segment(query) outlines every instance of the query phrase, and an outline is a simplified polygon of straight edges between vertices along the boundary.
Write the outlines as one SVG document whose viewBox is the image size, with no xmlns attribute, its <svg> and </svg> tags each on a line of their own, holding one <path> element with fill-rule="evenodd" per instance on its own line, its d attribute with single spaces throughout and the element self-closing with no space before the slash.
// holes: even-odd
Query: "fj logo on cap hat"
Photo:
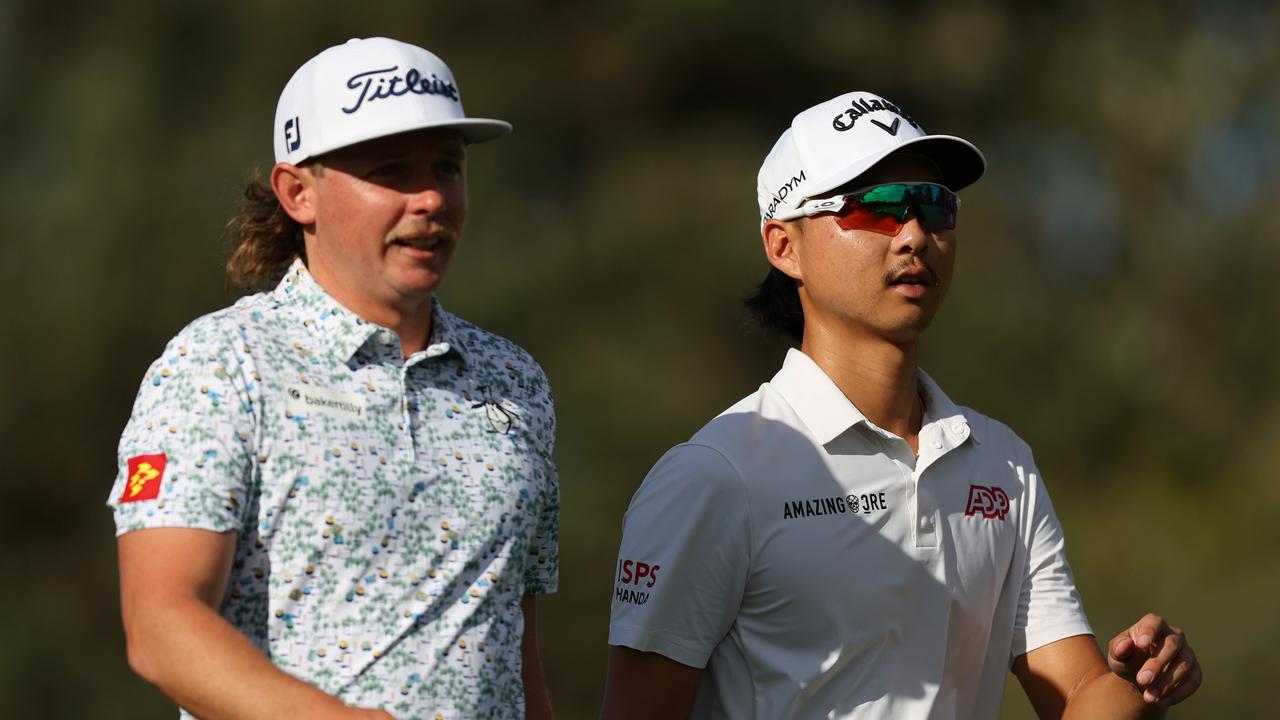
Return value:
<svg viewBox="0 0 1280 720">
<path fill-rule="evenodd" d="M 410 93 L 421 95 L 441 95 L 455 102 L 459 101 L 457 87 L 451 82 L 441 80 L 433 72 L 428 80 L 418 69 L 409 69 L 403 77 L 391 74 L 398 70 L 398 65 L 389 68 L 370 70 L 353 75 L 346 83 L 346 87 L 353 90 L 359 89 L 359 95 L 352 106 L 342 108 L 344 113 L 350 114 L 359 110 L 366 100 L 372 102 L 381 99 L 400 96 Z"/>
<path fill-rule="evenodd" d="M 301 138 L 299 118 L 295 116 L 286 121 L 284 128 L 285 143 L 288 151 L 292 152 L 297 150 L 301 144 Z"/>
</svg>

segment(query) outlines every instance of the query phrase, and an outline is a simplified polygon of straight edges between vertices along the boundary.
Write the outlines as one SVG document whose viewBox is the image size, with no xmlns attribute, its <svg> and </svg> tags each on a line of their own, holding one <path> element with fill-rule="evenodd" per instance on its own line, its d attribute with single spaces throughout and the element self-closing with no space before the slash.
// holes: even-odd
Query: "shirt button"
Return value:
<svg viewBox="0 0 1280 720">
<path fill-rule="evenodd" d="M 922 530 L 927 530 L 931 529 L 932 525 L 932 520 L 927 516 L 922 516 L 920 519 L 920 526 Z"/>
<path fill-rule="evenodd" d="M 940 449 L 942 446 L 942 441 L 936 438 L 931 442 L 931 446 L 935 449 Z"/>
<path fill-rule="evenodd" d="M 964 425 L 960 423 L 956 423 L 952 425 L 953 432 L 959 434 L 963 433 L 964 429 Z"/>
</svg>

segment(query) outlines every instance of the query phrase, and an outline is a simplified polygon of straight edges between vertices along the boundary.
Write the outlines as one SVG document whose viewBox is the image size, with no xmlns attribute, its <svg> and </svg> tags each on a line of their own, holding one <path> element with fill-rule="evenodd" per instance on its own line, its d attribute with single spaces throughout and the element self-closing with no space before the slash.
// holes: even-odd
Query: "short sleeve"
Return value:
<svg viewBox="0 0 1280 720">
<path fill-rule="evenodd" d="M 549 457 L 544 459 L 544 489 L 541 506 L 538 512 L 534 534 L 531 540 L 529 556 L 524 575 L 524 592 L 528 594 L 552 594 L 558 589 L 559 562 L 558 547 L 559 519 L 559 486 L 558 473 L 553 461 Z"/>
<path fill-rule="evenodd" d="M 751 556 L 751 526 L 746 495 L 738 473 L 720 453 L 703 445 L 684 444 L 670 450 L 652 469 L 633 498 L 627 512 L 614 580 L 609 643 L 648 652 L 655 652 L 686 665 L 702 668 L 732 626 L 741 602 Z"/>
<path fill-rule="evenodd" d="M 1031 463 L 1026 483 L 1028 496 L 1031 503 L 1029 518 L 1026 528 L 1026 564 L 1015 619 L 1011 659 L 1058 640 L 1075 635 L 1092 634 L 1065 552 L 1065 538 L 1046 488 L 1036 467 Z"/>
<path fill-rule="evenodd" d="M 555 409 L 548 382 L 541 368 L 529 357 L 528 362 L 536 369 L 535 398 L 529 405 L 535 410 L 532 414 L 534 424 L 532 438 L 542 465 L 539 486 L 541 490 L 535 526 L 523 579 L 525 594 L 552 594 L 558 589 L 559 564 L 558 546 L 560 495 L 558 471 L 553 459 L 556 430 Z"/>
<path fill-rule="evenodd" d="M 221 531 L 242 529 L 253 472 L 254 414 L 246 375 L 248 358 L 237 356 L 229 343 L 218 343 L 200 330 L 212 330 L 204 320 L 192 324 L 170 343 L 146 373 L 118 448 L 118 473 L 107 503 L 113 510 L 118 535 L 145 528 L 184 527 Z"/>
</svg>

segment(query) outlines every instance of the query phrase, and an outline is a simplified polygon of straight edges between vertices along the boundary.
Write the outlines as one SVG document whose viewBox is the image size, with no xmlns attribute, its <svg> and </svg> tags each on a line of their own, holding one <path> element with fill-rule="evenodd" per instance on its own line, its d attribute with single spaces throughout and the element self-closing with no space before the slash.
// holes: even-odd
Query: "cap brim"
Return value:
<svg viewBox="0 0 1280 720">
<path fill-rule="evenodd" d="M 448 129 L 458 131 L 465 143 L 470 144 L 485 142 L 512 132 L 512 125 L 504 121 L 484 118 L 451 118 L 412 124 L 405 127 L 397 128 L 390 132 L 371 132 L 364 136 L 341 142 L 332 147 L 322 147 L 310 153 L 289 161 L 296 164 L 312 158 L 319 157 L 331 152 L 380 138 L 431 129 Z"/>
<path fill-rule="evenodd" d="M 909 152 L 929 158 L 937 165 L 942 175 L 943 184 L 953 191 L 958 191 L 976 181 L 984 174 L 986 166 L 985 157 L 973 144 L 961 138 L 947 135 L 924 135 L 888 148 L 879 153 L 864 157 L 837 172 L 831 174 L 810 186 L 808 197 L 812 198 L 849 183 L 885 158 L 896 153 Z"/>
<path fill-rule="evenodd" d="M 513 128 L 510 123 L 501 120 L 482 118 L 468 118 L 464 120 L 455 120 L 441 123 L 437 125 L 427 125 L 423 127 L 448 127 L 457 129 L 468 143 L 480 143 L 495 139 L 511 132 Z"/>
</svg>

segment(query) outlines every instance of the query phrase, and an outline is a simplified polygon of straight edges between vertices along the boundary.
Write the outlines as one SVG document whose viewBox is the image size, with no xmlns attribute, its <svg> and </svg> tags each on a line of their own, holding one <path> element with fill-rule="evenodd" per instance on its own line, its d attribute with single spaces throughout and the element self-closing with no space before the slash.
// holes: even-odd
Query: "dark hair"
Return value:
<svg viewBox="0 0 1280 720">
<path fill-rule="evenodd" d="M 229 226 L 236 228 L 231 254 L 226 264 L 228 290 L 258 291 L 271 288 L 279 282 L 295 258 L 306 258 L 302 227 L 285 212 L 271 188 L 261 182 L 256 171 L 243 192 L 243 205 L 239 214 L 230 221 Z M 313 162 L 308 165 L 317 174 L 322 172 L 319 162 Z"/>
<path fill-rule="evenodd" d="M 754 320 L 765 329 L 787 335 L 798 344 L 803 340 L 804 317 L 795 280 L 771 265 L 769 272 L 750 297 L 745 299 L 744 303 Z"/>
</svg>

